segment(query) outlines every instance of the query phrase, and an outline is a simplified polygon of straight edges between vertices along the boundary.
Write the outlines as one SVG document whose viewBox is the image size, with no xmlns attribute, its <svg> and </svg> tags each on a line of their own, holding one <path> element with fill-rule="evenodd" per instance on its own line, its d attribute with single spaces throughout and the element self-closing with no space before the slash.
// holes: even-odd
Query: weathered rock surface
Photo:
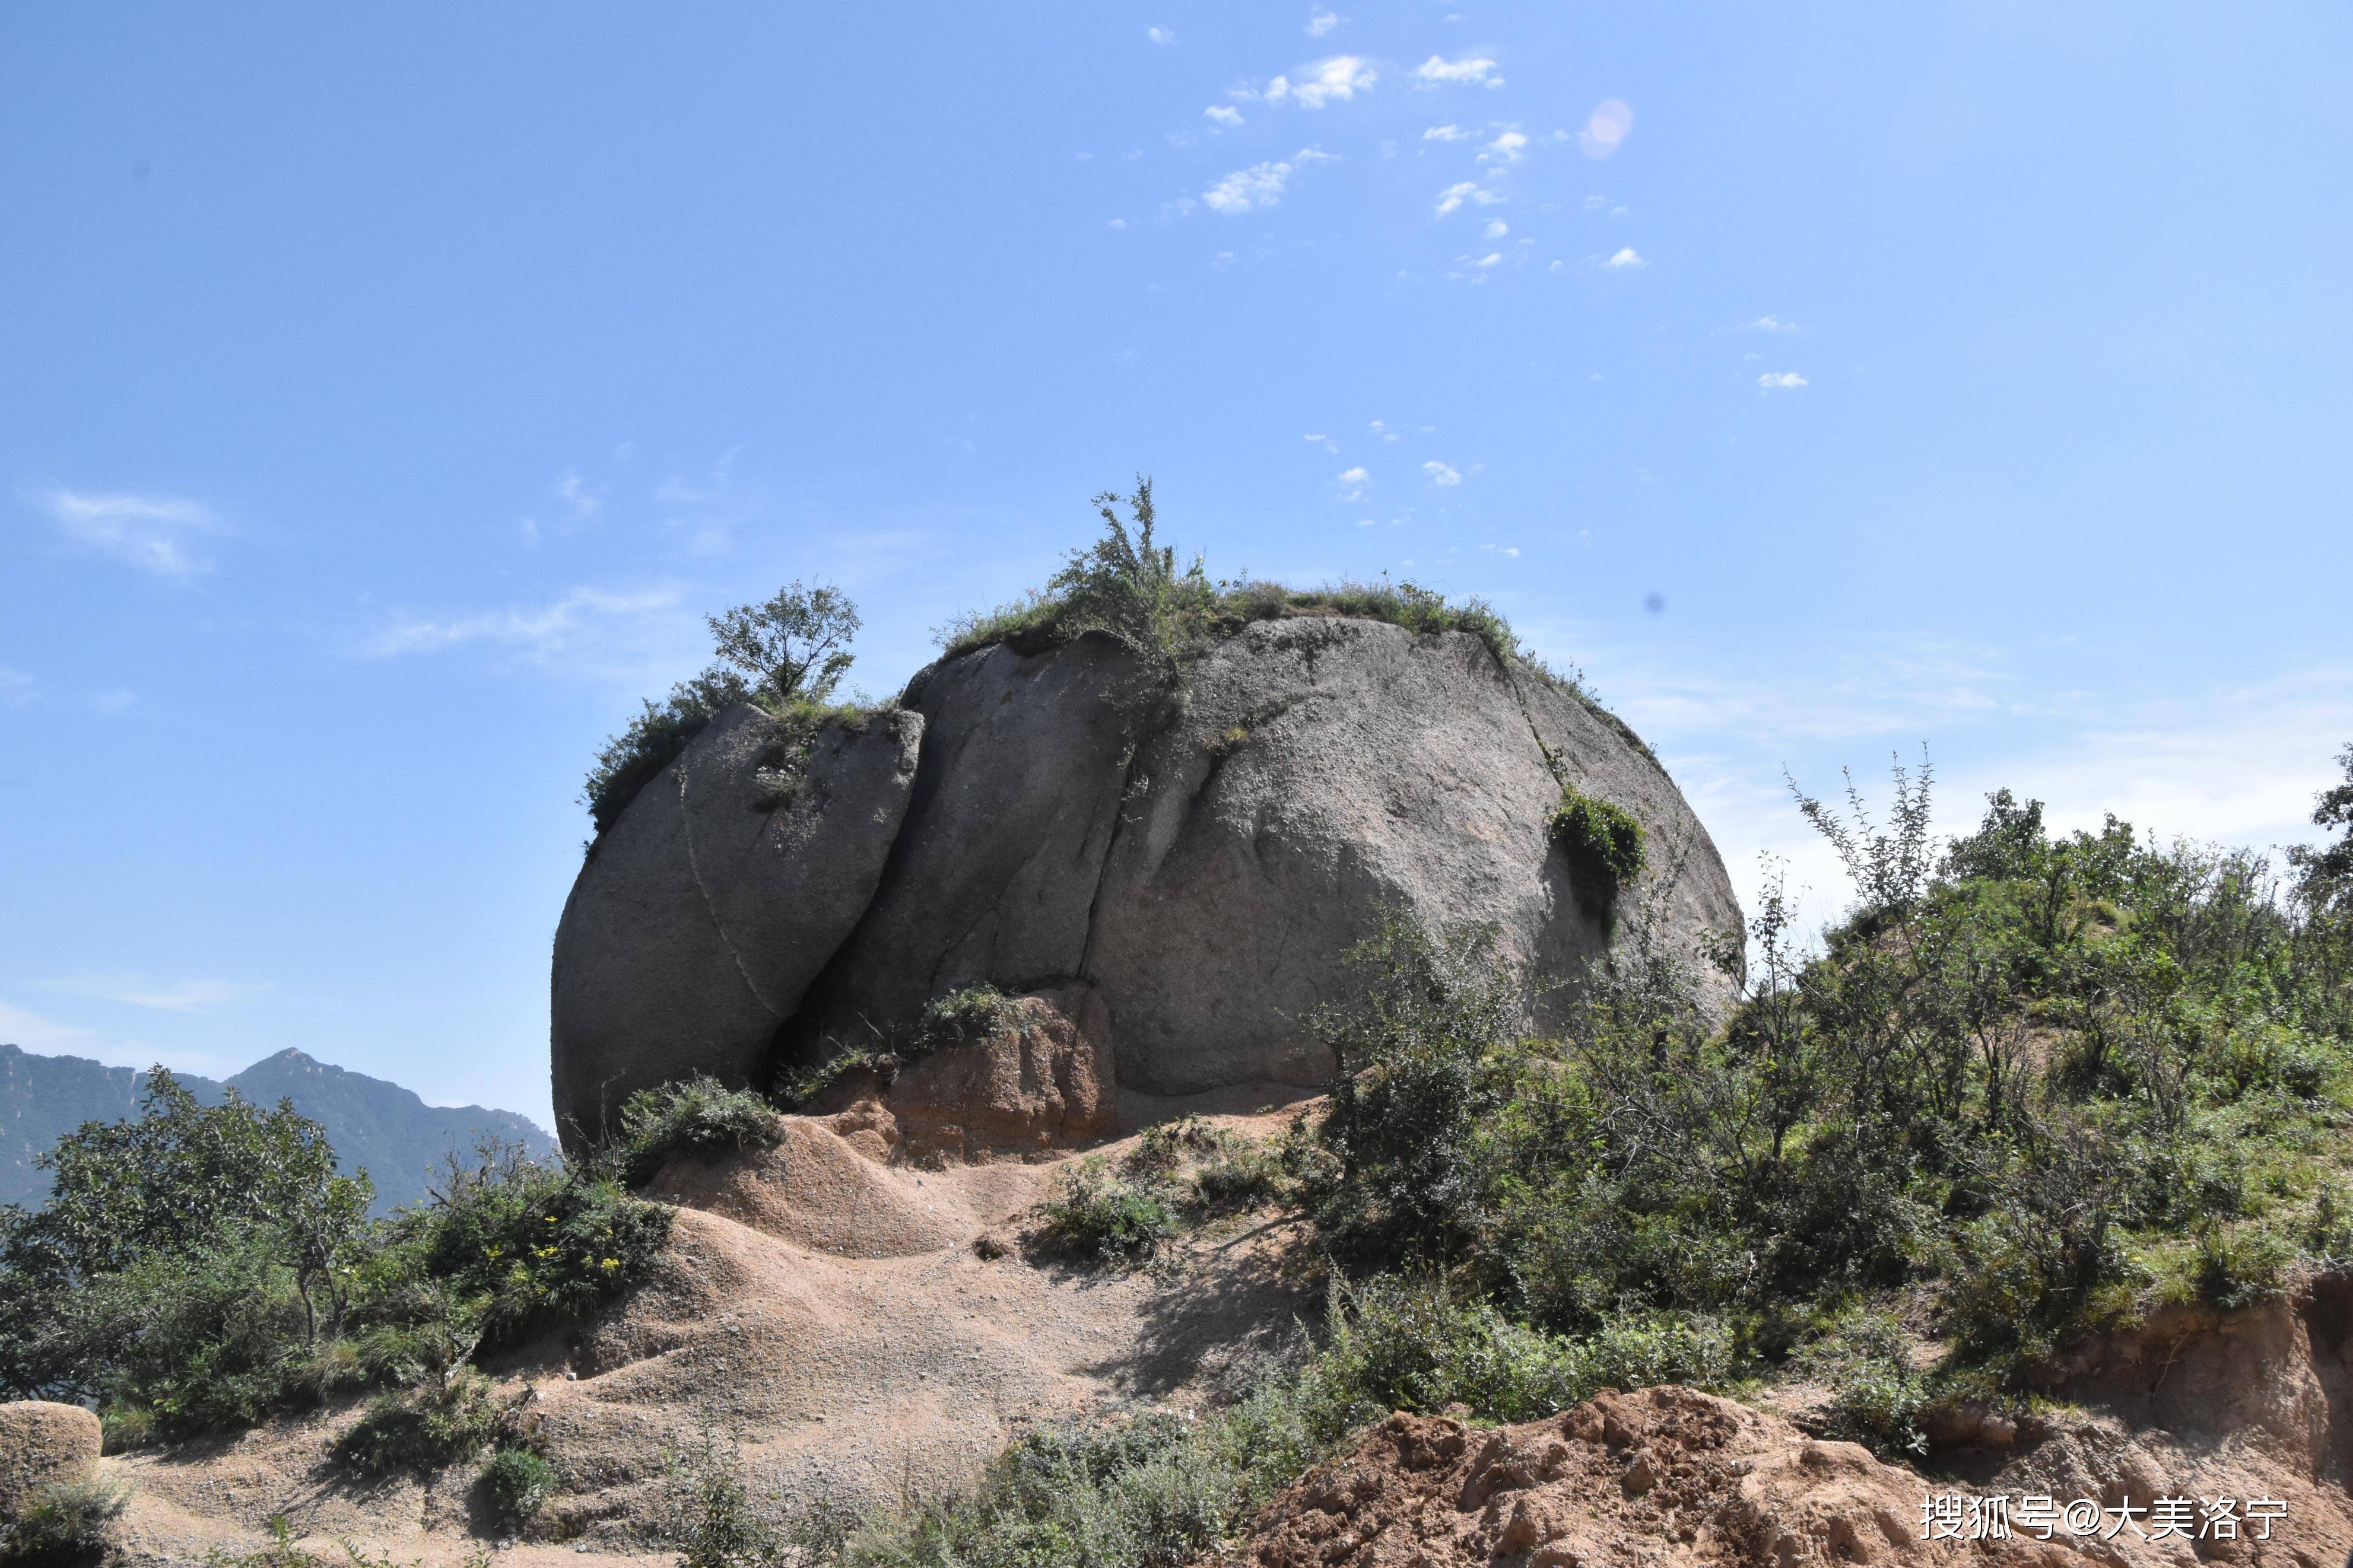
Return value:
<svg viewBox="0 0 2353 1568">
<path fill-rule="evenodd" d="M 705 1072 L 736 1087 L 764 1080 L 776 1029 L 798 1008 L 808 985 L 867 910 L 912 795 L 924 721 L 918 712 L 883 712 L 857 726 L 821 724 L 806 743 L 762 710 L 743 704 L 722 715 L 638 795 L 596 845 L 570 894 L 555 940 L 552 1002 L 553 1087 L 559 1128 L 568 1142 L 600 1127 L 634 1090 Z M 797 779 L 786 804 L 765 804 L 797 770 Z"/>
<path fill-rule="evenodd" d="M 0 1405 L 0 1523 L 11 1520 L 46 1488 L 81 1481 L 95 1472 L 101 1452 L 101 1427 L 97 1416 L 77 1405 L 44 1401 L 17 1401 Z"/>
<path fill-rule="evenodd" d="M 1640 904 L 1673 872 L 1673 845 L 1688 847 L 1665 911 L 1670 936 L 1688 952 L 1703 930 L 1737 930 L 1741 916 L 1719 858 L 1670 780 L 1650 755 L 1578 699 L 1522 671 L 1505 676 L 1482 643 L 1462 633 L 1423 637 L 1396 626 L 1360 620 L 1299 619 L 1257 623 L 1199 663 L 1184 720 L 1154 739 L 1141 764 L 1151 789 L 1133 806 L 1109 861 L 1086 974 L 1102 987 L 1114 1018 L 1124 1082 L 1156 1093 L 1182 1093 L 1248 1079 L 1318 1082 L 1331 1065 L 1296 1022 L 1310 1008 L 1351 994 L 1342 955 L 1367 933 L 1380 905 L 1402 906 L 1432 928 L 1493 921 L 1507 955 L 1543 973 L 1567 977 L 1609 945 L 1602 921 L 1578 908 L 1567 858 L 1548 834 L 1563 782 L 1630 810 L 1645 826 L 1651 868 L 1619 898 L 1621 910 Z"/>
<path fill-rule="evenodd" d="M 1136 662 L 1112 638 L 1091 635 L 1060 650 L 1023 656 L 1002 645 L 944 662 L 917 675 L 902 701 L 924 718 L 923 754 L 906 820 L 872 906 L 812 995 L 803 1033 L 856 1045 L 901 1042 L 931 1000 L 981 982 L 1015 993 L 1080 975 L 1104 858 L 1114 835 L 1132 750 L 1159 696 Z"/>
<path fill-rule="evenodd" d="M 1117 643 L 1100 635 L 1033 654 L 998 646 L 944 661 L 915 678 L 902 701 L 921 720 L 921 744 L 902 820 L 889 808 L 858 820 L 854 854 L 834 846 L 832 817 L 805 853 L 839 854 L 864 868 L 886 823 L 899 824 L 870 902 L 845 938 L 829 898 L 817 937 L 756 926 L 756 910 L 783 900 L 780 868 L 748 852 L 737 858 L 767 881 L 703 854 L 701 878 L 668 869 L 699 844 L 686 805 L 706 763 L 691 752 L 670 789 L 649 788 L 607 839 L 628 834 L 626 887 L 658 891 L 572 951 L 574 920 L 558 935 L 559 1113 L 570 1021 L 599 1013 L 662 1021 L 659 1048 L 630 1055 L 629 1031 L 607 1028 L 595 1050 L 575 1051 L 575 1099 L 725 1063 L 723 1077 L 751 1072 L 754 1037 L 772 1029 L 790 989 L 762 965 L 804 977 L 821 963 L 796 1014 L 776 1036 L 780 1061 L 806 1059 L 852 1045 L 891 1047 L 909 1037 L 932 1000 L 968 984 L 992 984 L 1010 993 L 1080 980 L 1107 1004 L 1120 1082 L 1153 1094 L 1250 1083 L 1316 1084 L 1330 1069 L 1300 1016 L 1353 994 L 1342 956 L 1372 930 L 1383 906 L 1399 906 L 1432 926 L 1493 922 L 1504 953 L 1540 972 L 1569 977 L 1638 923 L 1626 917 L 1654 904 L 1666 946 L 1694 961 L 1709 933 L 1738 931 L 1741 915 L 1720 858 L 1671 780 L 1638 739 L 1573 692 L 1513 668 L 1466 633 L 1419 635 L 1391 624 L 1320 616 L 1256 623 L 1194 665 L 1180 701 Z M 1621 891 L 1615 923 L 1580 903 L 1567 855 L 1548 830 L 1564 783 L 1630 811 L 1644 825 L 1649 868 Z M 565 1009 L 565 978 L 595 970 L 598 1008 Z M 721 910 L 744 937 L 726 952 L 710 934 Z M 580 907 L 599 863 L 624 847 L 607 842 L 574 893 Z M 596 906 L 609 917 L 626 906 L 607 893 Z"/>
</svg>

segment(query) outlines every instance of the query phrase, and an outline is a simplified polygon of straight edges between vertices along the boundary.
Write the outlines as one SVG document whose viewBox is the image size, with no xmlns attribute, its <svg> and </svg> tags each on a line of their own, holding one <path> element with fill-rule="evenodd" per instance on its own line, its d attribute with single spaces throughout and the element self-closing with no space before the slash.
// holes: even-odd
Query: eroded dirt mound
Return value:
<svg viewBox="0 0 2353 1568">
<path fill-rule="evenodd" d="M 1686 1388 L 1657 1387 L 1629 1394 L 1609 1393 L 1547 1421 L 1484 1432 L 1451 1418 L 1396 1415 L 1271 1503 L 1244 1539 L 1240 1560 L 1268 1568 L 1613 1568 L 1734 1564 L 1775 1568 L 1989 1561 L 2055 1565 L 2085 1556 L 2114 1564 L 2189 1564 L 2204 1560 L 2317 1568 L 2342 1561 L 2348 1537 L 2341 1512 L 2315 1505 L 2268 1522 L 2265 1541 L 2245 1523 L 2227 1538 L 2200 1538 L 2194 1507 L 2189 1534 L 2153 1536 L 2148 1505 L 2158 1495 L 2197 1494 L 2200 1475 L 2127 1475 L 2109 1466 L 2085 1482 L 2112 1507 L 2137 1483 L 2141 1516 L 2076 1538 L 2061 1522 L 2047 1542 L 2019 1523 L 2021 1497 L 2007 1497 L 2008 1538 L 1985 1528 L 1992 1489 L 1925 1479 L 1852 1444 L 1814 1439 L 1782 1419 Z M 2049 1458 L 2081 1457 L 2085 1434 L 2052 1431 Z M 1931 1499 L 1962 1498 L 1954 1518 L 1939 1508 L 1929 1540 Z M 2288 1492 L 2235 1491 L 2238 1500 Z"/>
</svg>

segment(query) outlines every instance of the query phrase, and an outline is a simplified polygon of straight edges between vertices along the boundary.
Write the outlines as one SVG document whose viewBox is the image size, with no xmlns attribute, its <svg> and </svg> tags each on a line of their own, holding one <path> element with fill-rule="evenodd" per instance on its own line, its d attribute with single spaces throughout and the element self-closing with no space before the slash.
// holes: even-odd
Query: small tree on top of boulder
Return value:
<svg viewBox="0 0 2353 1568">
<path fill-rule="evenodd" d="M 824 583 L 809 588 L 796 580 L 764 604 L 742 605 L 707 618 L 720 658 L 744 674 L 773 706 L 800 701 L 821 704 L 829 698 L 854 660 L 846 646 L 862 625 L 855 605 L 837 587 Z"/>
</svg>

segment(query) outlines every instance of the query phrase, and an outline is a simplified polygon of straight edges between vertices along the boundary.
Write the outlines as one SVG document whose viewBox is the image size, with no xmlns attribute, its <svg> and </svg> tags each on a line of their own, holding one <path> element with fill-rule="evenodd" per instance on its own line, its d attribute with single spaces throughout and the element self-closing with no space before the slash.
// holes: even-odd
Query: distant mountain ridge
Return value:
<svg viewBox="0 0 2353 1568">
<path fill-rule="evenodd" d="M 434 1108 L 400 1085 L 319 1061 L 291 1047 L 257 1063 L 222 1082 L 187 1074 L 174 1075 L 206 1104 L 222 1103 L 229 1088 L 265 1108 L 290 1099 L 298 1111 L 323 1125 L 345 1173 L 365 1168 L 375 1182 L 377 1212 L 425 1197 L 431 1173 L 449 1152 L 466 1153 L 483 1137 L 522 1145 L 537 1155 L 552 1155 L 555 1142 L 542 1128 L 518 1113 L 479 1107 Z M 33 1159 L 87 1121 L 112 1121 L 137 1115 L 144 1072 L 72 1057 L 44 1057 L 0 1043 L 0 1202 L 37 1206 L 47 1199 L 50 1179 Z"/>
</svg>

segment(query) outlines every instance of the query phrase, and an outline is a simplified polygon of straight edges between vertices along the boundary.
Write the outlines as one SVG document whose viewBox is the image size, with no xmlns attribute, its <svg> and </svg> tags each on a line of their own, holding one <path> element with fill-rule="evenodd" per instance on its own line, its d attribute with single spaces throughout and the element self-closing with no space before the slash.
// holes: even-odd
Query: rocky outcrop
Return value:
<svg viewBox="0 0 2353 1568">
<path fill-rule="evenodd" d="M 942 662 L 915 678 L 903 700 L 922 742 L 902 812 L 883 790 L 876 812 L 825 818 L 802 852 L 868 866 L 886 822 L 897 832 L 854 928 L 835 935 L 842 900 L 828 896 L 812 934 L 758 928 L 758 910 L 792 911 L 784 868 L 758 853 L 691 864 L 695 780 L 721 799 L 749 785 L 717 784 L 726 736 L 705 741 L 627 811 L 584 875 L 558 940 L 558 1103 L 614 1104 L 611 1089 L 704 1068 L 744 1075 L 761 1029 L 775 1031 L 779 1062 L 801 1062 L 853 1046 L 890 1049 L 909 1040 L 929 1002 L 976 983 L 1015 993 L 1083 980 L 1107 1006 L 1122 1084 L 1173 1094 L 1256 1081 L 1317 1084 L 1331 1065 L 1300 1024 L 1306 1010 L 1354 993 L 1343 957 L 1394 906 L 1433 926 L 1492 922 L 1504 954 L 1546 974 L 1571 976 L 1640 924 L 1621 912 L 1655 907 L 1665 945 L 1695 961 L 1709 934 L 1737 932 L 1742 917 L 1718 855 L 1664 771 L 1632 734 L 1572 690 L 1499 661 L 1477 637 L 1327 616 L 1255 623 L 1198 659 L 1175 694 L 1114 640 L 1097 635 L 1044 652 L 997 646 Z M 1610 910 L 1599 907 L 1549 826 L 1565 784 L 1625 809 L 1644 826 L 1649 866 Z M 636 1052 L 603 1010 L 662 1027 L 659 1048 Z M 599 1005 L 565 1007 L 565 975 L 591 970 Z M 774 1026 L 792 991 L 766 968 L 812 978 L 785 1029 Z M 575 910 L 598 909 L 596 945 L 574 942 Z M 592 878 L 649 892 L 628 900 L 589 889 Z M 601 1031 L 594 1050 L 566 1040 L 593 1019 Z M 625 879 L 599 868 L 609 856 L 628 866 Z"/>
<path fill-rule="evenodd" d="M 1741 917 L 1719 858 L 1669 778 L 1644 749 L 1576 697 L 1525 671 L 1503 672 L 1482 642 L 1461 633 L 1423 637 L 1397 626 L 1355 619 L 1259 622 L 1213 652 L 1196 668 L 1187 712 L 1147 747 L 1140 770 L 1150 780 L 1109 860 L 1087 974 L 1102 987 L 1115 1021 L 1124 1082 L 1156 1093 L 1184 1093 L 1249 1079 L 1318 1082 L 1330 1064 L 1297 1024 L 1307 1010 L 1349 994 L 1343 955 L 1366 934 L 1379 906 L 1401 906 L 1432 928 L 1493 921 L 1506 955 L 1544 973 L 1568 977 L 1609 946 L 1607 917 L 1579 907 L 1569 859 L 1548 832 L 1564 782 L 1629 809 L 1646 826 L 1651 867 L 1620 903 L 1638 903 L 1671 879 L 1667 925 L 1686 951 L 1702 930 L 1737 930 Z"/>
<path fill-rule="evenodd" d="M 873 1152 L 897 1152 L 919 1164 L 1027 1154 L 1088 1144 L 1113 1135 L 1118 1124 L 1116 1066 L 1111 1047 L 1109 1013 L 1093 989 L 1074 984 L 1013 1000 L 1014 1019 L 977 1041 L 923 1057 L 897 1071 L 887 1088 L 873 1079 L 843 1093 L 834 1125 L 855 1142 L 873 1133 L 883 1142 Z"/>
<path fill-rule="evenodd" d="M 101 1448 L 101 1427 L 97 1416 L 77 1405 L 44 1401 L 0 1403 L 0 1523 L 15 1519 L 25 1506 L 51 1487 L 69 1486 L 90 1478 L 98 1466 Z"/>
<path fill-rule="evenodd" d="M 923 728 L 921 713 L 889 710 L 853 726 L 831 721 L 804 734 L 749 704 L 724 712 L 636 798 L 596 844 L 568 900 L 555 938 L 552 1004 L 552 1061 L 555 1112 L 567 1143 L 601 1127 L 633 1091 L 703 1073 L 738 1088 L 764 1080 L 776 1030 L 800 1007 L 806 989 L 866 912 L 897 837 L 913 791 Z"/>
</svg>

